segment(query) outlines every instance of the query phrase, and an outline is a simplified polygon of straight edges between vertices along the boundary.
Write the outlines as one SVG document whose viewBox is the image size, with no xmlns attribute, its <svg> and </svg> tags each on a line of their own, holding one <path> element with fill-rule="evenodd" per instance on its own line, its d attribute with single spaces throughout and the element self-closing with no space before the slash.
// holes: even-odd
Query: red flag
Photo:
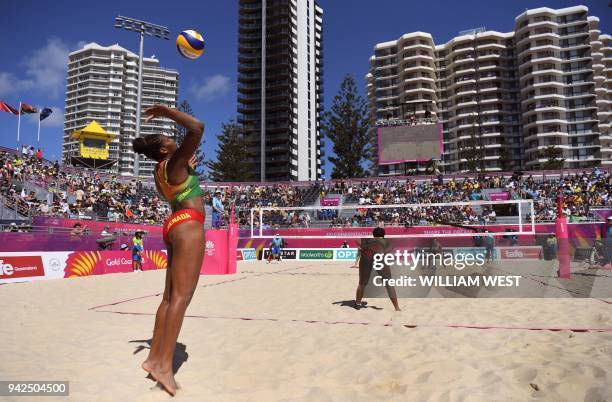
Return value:
<svg viewBox="0 0 612 402">
<path fill-rule="evenodd" d="M 0 111 L 1 111 L 14 114 L 14 115 L 18 115 L 19 113 L 15 108 L 6 103 L 2 101 L 0 101 Z"/>
<path fill-rule="evenodd" d="M 21 103 L 21 113 L 24 114 L 31 114 L 38 113 L 38 110 L 34 107 L 26 103 Z"/>
</svg>

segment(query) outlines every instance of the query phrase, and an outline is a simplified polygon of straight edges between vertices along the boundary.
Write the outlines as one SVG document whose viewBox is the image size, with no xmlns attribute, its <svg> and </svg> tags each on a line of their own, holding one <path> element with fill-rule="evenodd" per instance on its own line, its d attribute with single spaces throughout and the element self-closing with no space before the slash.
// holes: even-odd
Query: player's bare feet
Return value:
<svg viewBox="0 0 612 402">
<path fill-rule="evenodd" d="M 153 367 L 150 373 L 153 378 L 158 381 L 158 382 L 170 395 L 175 396 L 178 386 L 174 378 L 174 376 L 171 370 L 166 371 L 162 371 L 157 367 Z"/>
<path fill-rule="evenodd" d="M 153 368 L 157 365 L 148 359 L 141 364 L 142 369 L 151 375 L 151 378 L 152 376 L 154 380 L 157 380 L 152 373 Z"/>
</svg>

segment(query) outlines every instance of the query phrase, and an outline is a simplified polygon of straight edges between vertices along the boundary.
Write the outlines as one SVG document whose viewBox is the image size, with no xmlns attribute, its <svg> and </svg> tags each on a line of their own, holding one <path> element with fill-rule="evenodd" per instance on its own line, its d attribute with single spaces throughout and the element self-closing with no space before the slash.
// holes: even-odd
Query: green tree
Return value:
<svg viewBox="0 0 612 402">
<path fill-rule="evenodd" d="M 542 159 L 543 158 L 547 160 L 542 165 L 542 169 L 549 170 L 562 169 L 564 164 L 565 158 L 562 158 L 563 154 L 563 150 L 559 148 L 554 145 L 550 145 L 543 150 L 539 151 L 538 158 Z"/>
<path fill-rule="evenodd" d="M 362 165 L 370 156 L 370 150 L 368 133 L 369 125 L 368 113 L 366 101 L 359 95 L 354 79 L 348 74 L 341 83 L 340 89 L 333 101 L 331 109 L 323 114 L 321 127 L 324 135 L 332 141 L 334 155 L 328 158 L 333 165 L 331 177 L 335 179 L 361 177 L 366 173 Z"/>
<path fill-rule="evenodd" d="M 247 161 L 249 157 L 247 149 L 248 143 L 244 137 L 242 128 L 233 120 L 227 123 L 222 123 L 222 128 L 221 132 L 217 137 L 219 143 L 216 152 L 216 160 L 207 160 L 205 163 L 209 170 L 208 177 L 214 181 L 248 181 L 254 178 L 252 167 Z"/>
<path fill-rule="evenodd" d="M 196 165 L 195 170 L 198 175 L 203 176 L 204 174 L 204 167 L 206 163 L 202 149 L 204 142 L 203 140 L 200 146 L 195 152 L 196 160 Z M 175 123 L 175 132 L 176 134 L 175 139 L 178 145 L 180 145 L 184 139 L 187 134 L 187 130 L 183 127 Z M 179 110 L 194 117 L 194 115 L 192 108 L 187 100 L 183 100 L 178 106 L 178 110 Z"/>
</svg>

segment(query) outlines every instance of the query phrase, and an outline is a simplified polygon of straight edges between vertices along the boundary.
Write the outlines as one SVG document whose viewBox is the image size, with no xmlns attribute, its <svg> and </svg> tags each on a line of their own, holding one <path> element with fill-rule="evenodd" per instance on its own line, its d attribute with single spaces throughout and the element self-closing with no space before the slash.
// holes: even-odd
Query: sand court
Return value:
<svg viewBox="0 0 612 402">
<path fill-rule="evenodd" d="M 506 401 L 514 400 L 591 401 L 612 400 L 611 378 L 612 358 L 612 304 L 597 299 L 400 299 L 403 312 L 395 313 L 389 299 L 368 299 L 368 308 L 355 310 L 352 306 L 358 273 L 345 262 L 284 261 L 280 264 L 239 263 L 236 276 L 203 276 L 186 316 L 175 355 L 176 379 L 183 388 L 174 399 L 155 387 L 139 366 L 146 356 L 156 309 L 161 299 L 164 271 L 109 275 L 66 280 L 44 281 L 0 286 L 1 345 L 0 378 L 14 380 L 70 380 L 70 398 L 45 398 L 40 400 L 111 401 L 202 401 L 369 401 L 373 400 Z M 578 332 L 570 330 L 594 329 L 598 331 Z"/>
</svg>

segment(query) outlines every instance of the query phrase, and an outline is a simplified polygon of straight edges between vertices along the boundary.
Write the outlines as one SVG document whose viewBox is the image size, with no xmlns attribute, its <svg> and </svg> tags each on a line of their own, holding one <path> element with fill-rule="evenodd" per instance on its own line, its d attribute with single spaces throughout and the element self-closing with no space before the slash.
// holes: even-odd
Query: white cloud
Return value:
<svg viewBox="0 0 612 402">
<path fill-rule="evenodd" d="M 80 42 L 73 46 L 70 45 L 57 38 L 50 38 L 44 47 L 35 50 L 18 65 L 24 73 L 22 76 L 0 71 L 0 96 L 13 93 L 20 93 L 26 91 L 41 93 L 52 97 L 56 97 L 63 93 L 65 89 L 65 84 L 68 56 L 72 50 L 83 46 L 84 42 Z"/>
<path fill-rule="evenodd" d="M 34 85 L 33 81 L 25 79 L 26 80 L 20 80 L 16 78 L 13 74 L 4 72 L 0 72 L 0 96 L 31 89 Z"/>
<path fill-rule="evenodd" d="M 192 86 L 189 90 L 197 99 L 209 101 L 222 96 L 229 92 L 230 86 L 230 78 L 221 74 L 217 74 L 210 77 L 206 78 L 203 84 L 196 86 Z"/>
</svg>

